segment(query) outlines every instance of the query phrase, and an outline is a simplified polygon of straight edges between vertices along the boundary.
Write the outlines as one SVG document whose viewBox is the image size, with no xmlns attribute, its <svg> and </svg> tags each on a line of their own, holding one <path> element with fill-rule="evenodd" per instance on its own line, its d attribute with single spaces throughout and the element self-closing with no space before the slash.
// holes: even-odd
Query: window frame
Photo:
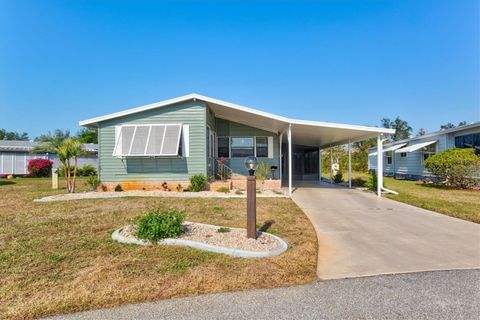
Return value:
<svg viewBox="0 0 480 320">
<path fill-rule="evenodd" d="M 255 151 L 254 156 L 258 158 L 268 158 L 269 146 L 269 141 L 268 136 L 254 136 L 254 145 Z M 258 156 L 257 147 L 257 139 L 260 138 L 265 139 L 266 143 L 265 150 L 266 151 L 265 156 Z"/>
<path fill-rule="evenodd" d="M 250 156 L 255 156 L 256 152 L 255 143 L 255 136 L 230 136 L 230 158 L 244 158 Z M 240 149 L 242 148 L 234 147 L 233 144 L 233 139 L 252 139 L 252 155 L 234 156 L 234 149 Z"/>
<path fill-rule="evenodd" d="M 386 164 L 388 165 L 392 165 L 393 163 L 393 151 L 387 151 L 386 153 L 385 151 L 386 160 Z"/>
<path fill-rule="evenodd" d="M 427 146 L 423 148 L 422 149 L 422 163 L 430 157 L 436 154 L 437 152 L 437 143 L 433 143 L 433 144 Z M 435 151 L 430 150 L 433 146 L 434 150 Z M 426 156 L 428 157 L 425 157 Z"/>
<path fill-rule="evenodd" d="M 401 152 L 400 155 L 401 158 L 407 158 L 408 157 L 408 153 L 406 152 Z"/>
</svg>

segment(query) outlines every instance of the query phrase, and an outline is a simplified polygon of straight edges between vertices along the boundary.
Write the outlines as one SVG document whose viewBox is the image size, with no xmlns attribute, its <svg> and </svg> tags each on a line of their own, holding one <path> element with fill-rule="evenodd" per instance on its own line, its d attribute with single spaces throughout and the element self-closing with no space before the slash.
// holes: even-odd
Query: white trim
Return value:
<svg viewBox="0 0 480 320">
<path fill-rule="evenodd" d="M 152 126 L 149 126 L 148 135 L 147 134 L 147 139 L 144 150 L 144 154 L 146 154 L 146 153 L 148 146 L 150 138 L 151 130 L 152 130 Z M 133 142 L 133 139 L 132 140 Z M 177 149 L 178 151 L 178 148 Z"/>
<path fill-rule="evenodd" d="M 190 125 L 186 124 L 182 126 L 182 156 L 185 157 L 189 157 L 189 126 Z"/>
<path fill-rule="evenodd" d="M 162 107 L 185 101 L 194 100 L 199 100 L 210 103 L 215 104 L 236 110 L 268 118 L 282 122 L 290 126 L 293 124 L 314 126 L 332 128 L 346 129 L 362 131 L 392 134 L 396 131 L 391 129 L 344 124 L 325 122 L 300 120 L 296 119 L 292 119 L 257 110 L 247 107 L 212 98 L 193 93 L 190 94 L 171 99 L 126 110 L 106 115 L 85 120 L 79 122 L 79 125 L 84 126 L 97 126 L 99 122 L 108 120 L 153 109 Z"/>
<path fill-rule="evenodd" d="M 381 138 L 381 135 L 377 135 L 377 154 L 382 156 L 377 156 L 377 196 L 381 198 L 381 191 L 383 187 L 383 142 Z"/>
<path fill-rule="evenodd" d="M 319 146 L 318 150 L 319 160 L 319 184 L 321 184 L 322 178 L 322 161 L 321 150 L 322 150 Z"/>
<path fill-rule="evenodd" d="M 279 172 L 280 186 L 282 183 L 282 171 L 283 167 L 282 158 L 282 149 L 283 133 L 280 133 L 278 134 L 279 138 Z"/>
<path fill-rule="evenodd" d="M 268 136 L 267 139 L 267 146 L 268 152 L 267 150 L 267 155 L 269 159 L 273 159 L 273 136 Z"/>
<path fill-rule="evenodd" d="M 131 155 L 131 151 L 135 137 L 138 126 L 134 126 L 134 132 L 133 132 L 131 144 L 128 152 L 128 155 Z M 163 147 L 163 142 L 162 144 L 162 149 Z"/>
</svg>

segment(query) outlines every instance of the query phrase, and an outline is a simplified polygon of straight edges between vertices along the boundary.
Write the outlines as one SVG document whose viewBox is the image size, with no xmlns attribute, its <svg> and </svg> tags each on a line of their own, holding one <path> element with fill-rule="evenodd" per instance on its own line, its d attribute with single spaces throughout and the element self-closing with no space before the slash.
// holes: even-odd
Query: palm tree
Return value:
<svg viewBox="0 0 480 320">
<path fill-rule="evenodd" d="M 83 152 L 80 141 L 76 139 L 72 138 L 66 138 L 58 147 L 56 151 L 60 161 L 64 168 L 65 176 L 67 180 L 67 190 L 70 194 L 75 192 L 75 185 L 77 170 L 77 164 L 78 158 Z M 74 162 L 72 167 L 71 160 L 72 158 Z"/>
<path fill-rule="evenodd" d="M 33 152 L 49 152 L 57 154 L 58 157 L 63 167 L 64 174 L 67 181 L 67 192 L 71 193 L 75 193 L 75 185 L 77 170 L 77 165 L 78 157 L 84 153 L 81 142 L 77 139 L 68 137 L 68 135 L 56 134 L 53 135 L 49 133 L 48 135 L 44 135 L 42 139 L 42 144 L 34 149 Z M 73 158 L 73 164 L 70 162 Z"/>
</svg>

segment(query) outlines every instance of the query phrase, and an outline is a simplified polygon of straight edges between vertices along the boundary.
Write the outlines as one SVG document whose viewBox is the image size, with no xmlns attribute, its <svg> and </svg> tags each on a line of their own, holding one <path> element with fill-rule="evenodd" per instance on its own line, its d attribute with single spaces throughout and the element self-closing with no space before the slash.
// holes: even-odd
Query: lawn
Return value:
<svg viewBox="0 0 480 320">
<path fill-rule="evenodd" d="M 34 203 L 32 199 L 66 191 L 62 190 L 52 191 L 49 179 L 17 179 L 10 181 L 1 179 L 0 187 L 0 319 L 32 318 L 97 308 L 117 306 L 121 304 L 216 292 L 284 286 L 312 282 L 316 277 L 317 242 L 314 229 L 305 215 L 290 199 L 258 198 L 257 219 L 259 225 L 268 220 L 275 220 L 269 232 L 285 238 L 290 246 L 288 251 L 280 256 L 264 259 L 245 259 L 205 252 L 190 248 L 174 246 L 156 246 L 146 247 L 119 244 L 111 240 L 111 233 L 117 228 L 129 223 L 145 209 L 154 206 L 167 206 L 187 211 L 187 220 L 231 227 L 246 227 L 246 199 L 220 199 L 130 198 L 87 200 L 41 203 Z M 79 181 L 79 190 L 85 189 L 84 181 Z"/>
<path fill-rule="evenodd" d="M 384 178 L 386 187 L 392 190 L 399 192 L 399 195 L 390 194 L 386 196 L 391 199 L 426 209 L 434 211 L 454 217 L 478 223 L 480 223 L 480 191 L 451 189 L 445 187 L 437 186 L 416 181 L 400 180 L 396 180 L 392 178 Z"/>
</svg>

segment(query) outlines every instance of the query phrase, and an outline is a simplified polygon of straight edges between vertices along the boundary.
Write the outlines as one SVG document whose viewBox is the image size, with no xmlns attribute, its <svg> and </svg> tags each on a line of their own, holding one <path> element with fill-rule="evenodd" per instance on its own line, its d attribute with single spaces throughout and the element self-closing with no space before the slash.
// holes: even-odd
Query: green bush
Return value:
<svg viewBox="0 0 480 320">
<path fill-rule="evenodd" d="M 343 182 L 343 175 L 341 171 L 339 170 L 333 177 L 334 184 L 335 183 L 339 183 Z"/>
<path fill-rule="evenodd" d="M 83 167 L 79 168 L 77 168 L 77 176 L 82 176 L 86 177 L 91 176 L 96 176 L 97 174 L 96 168 L 91 165 L 84 165 Z"/>
<path fill-rule="evenodd" d="M 378 183 L 377 177 L 377 173 L 374 171 L 373 170 L 369 177 L 367 182 L 366 183 L 366 187 L 370 190 L 374 192 L 377 192 L 377 185 L 378 187 L 377 181 Z"/>
<path fill-rule="evenodd" d="M 264 162 L 260 162 L 257 167 L 257 170 L 255 171 L 255 175 L 257 179 L 263 182 L 271 171 L 270 165 L 269 164 Z"/>
<path fill-rule="evenodd" d="M 462 149 L 456 148 L 444 151 L 434 155 L 425 160 L 424 165 L 426 169 L 436 176 L 439 182 L 451 187 L 466 189 L 480 185 L 480 156 L 476 155 L 474 149 Z"/>
<path fill-rule="evenodd" d="M 202 191 L 207 189 L 208 183 L 208 179 L 205 175 L 201 174 L 197 174 L 199 175 L 195 175 L 190 178 L 190 182 L 189 191 L 197 192 Z"/>
<path fill-rule="evenodd" d="M 96 175 L 93 175 L 88 177 L 86 182 L 88 186 L 89 186 L 91 190 L 96 190 L 99 185 L 100 185 L 100 181 Z"/>
<path fill-rule="evenodd" d="M 137 238 L 146 240 L 157 241 L 167 238 L 175 238 L 179 236 L 181 232 L 181 226 L 184 221 L 185 216 L 184 212 L 172 209 L 158 208 L 156 209 L 148 210 L 144 215 L 137 218 L 136 222 L 137 226 L 136 235 Z"/>
</svg>

